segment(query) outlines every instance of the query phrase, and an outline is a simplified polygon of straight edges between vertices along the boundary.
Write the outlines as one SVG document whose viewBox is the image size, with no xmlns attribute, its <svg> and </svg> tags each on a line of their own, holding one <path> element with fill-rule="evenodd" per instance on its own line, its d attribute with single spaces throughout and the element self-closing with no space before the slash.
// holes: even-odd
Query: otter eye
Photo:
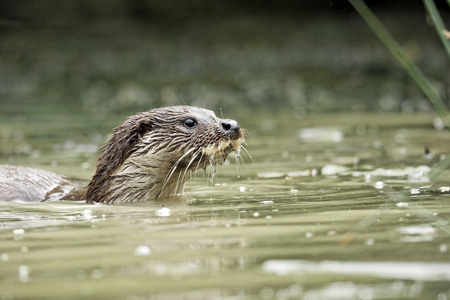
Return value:
<svg viewBox="0 0 450 300">
<path fill-rule="evenodd" d="M 188 128 L 194 128 L 197 124 L 197 122 L 193 119 L 189 118 L 185 120 L 184 121 L 184 126 L 186 126 Z"/>
</svg>

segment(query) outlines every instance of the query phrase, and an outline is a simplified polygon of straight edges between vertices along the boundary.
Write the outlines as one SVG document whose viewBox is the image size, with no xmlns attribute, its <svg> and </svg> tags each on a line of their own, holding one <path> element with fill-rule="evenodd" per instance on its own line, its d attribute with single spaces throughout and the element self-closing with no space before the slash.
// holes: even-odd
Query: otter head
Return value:
<svg viewBox="0 0 450 300">
<path fill-rule="evenodd" d="M 155 109 L 132 116 L 114 130 L 110 139 L 103 148 L 103 152 L 99 160 L 95 174 L 89 184 L 85 195 L 87 202 L 121 203 L 160 199 L 182 194 L 185 182 L 195 170 L 223 161 L 231 151 L 238 150 L 244 139 L 244 133 L 235 120 L 217 118 L 213 111 L 201 108 L 186 106 L 174 106 Z"/>
</svg>

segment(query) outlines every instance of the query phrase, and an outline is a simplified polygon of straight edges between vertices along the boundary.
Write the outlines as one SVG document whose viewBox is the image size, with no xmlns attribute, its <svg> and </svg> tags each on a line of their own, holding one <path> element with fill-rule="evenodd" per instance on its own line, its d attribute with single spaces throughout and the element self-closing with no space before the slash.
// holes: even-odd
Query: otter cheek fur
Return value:
<svg viewBox="0 0 450 300">
<path fill-rule="evenodd" d="M 183 194 L 185 183 L 198 168 L 203 168 L 223 161 L 231 151 L 238 150 L 244 140 L 244 132 L 234 120 L 217 118 L 213 111 L 201 108 L 186 106 L 174 106 L 155 109 L 132 116 L 114 130 L 110 139 L 103 148 L 103 152 L 99 159 L 96 172 L 88 186 L 85 195 L 87 202 L 97 202 L 115 204 L 168 198 Z"/>
</svg>

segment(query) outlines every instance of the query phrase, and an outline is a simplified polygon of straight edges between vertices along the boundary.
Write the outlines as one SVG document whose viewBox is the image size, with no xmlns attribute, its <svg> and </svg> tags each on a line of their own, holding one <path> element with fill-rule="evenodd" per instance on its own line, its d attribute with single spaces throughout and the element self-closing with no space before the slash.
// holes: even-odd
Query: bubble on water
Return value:
<svg viewBox="0 0 450 300">
<path fill-rule="evenodd" d="M 430 180 L 427 176 L 431 169 L 427 166 L 418 166 L 416 167 L 409 167 L 394 169 L 390 169 L 378 168 L 370 172 L 372 176 L 395 177 L 402 177 L 407 176 L 410 181 L 415 182 L 427 182 Z"/>
<path fill-rule="evenodd" d="M 289 177 L 304 177 L 311 176 L 311 170 L 301 170 L 299 171 L 295 171 L 289 172 L 288 171 L 286 175 Z"/>
<path fill-rule="evenodd" d="M 407 226 L 405 227 L 401 227 L 397 228 L 397 232 L 401 235 L 400 236 L 399 238 L 401 242 L 413 243 L 416 242 L 427 242 L 435 240 L 436 230 L 434 227 L 430 226 Z"/>
<path fill-rule="evenodd" d="M 338 165 L 325 165 L 321 170 L 321 174 L 326 176 L 330 176 L 335 175 L 342 174 L 348 171 L 350 169 L 347 167 L 342 166 Z"/>
<path fill-rule="evenodd" d="M 163 207 L 163 208 L 160 209 L 155 212 L 156 216 L 165 217 L 167 217 L 171 215 L 171 210 L 168 208 Z"/>
<path fill-rule="evenodd" d="M 310 238 L 314 236 L 315 235 L 311 232 L 306 232 L 305 235 L 306 238 Z"/>
<path fill-rule="evenodd" d="M 25 232 L 25 230 L 21 228 L 19 229 L 14 229 L 13 232 L 14 235 L 23 235 Z"/>
<path fill-rule="evenodd" d="M 429 181 L 429 177 L 428 179 L 427 174 L 432 170 L 427 166 L 420 166 L 418 167 L 413 169 L 408 175 L 408 179 L 414 182 L 416 181 L 427 182 Z"/>
<path fill-rule="evenodd" d="M 298 189 L 291 188 L 290 191 L 290 193 L 294 194 L 298 193 Z"/>
<path fill-rule="evenodd" d="M 258 217 L 261 215 L 257 212 L 256 212 L 254 213 L 253 214 L 254 217 Z"/>
<path fill-rule="evenodd" d="M 375 188 L 378 189 L 383 189 L 384 187 L 384 182 L 380 181 L 379 181 L 375 183 Z"/>
<path fill-rule="evenodd" d="M 134 251 L 134 255 L 137 256 L 147 256 L 151 254 L 152 252 L 152 251 L 149 247 L 144 245 L 139 245 L 141 246 L 136 247 Z"/>
<path fill-rule="evenodd" d="M 351 174 L 353 177 L 361 177 L 363 174 L 364 176 L 363 172 L 359 171 L 352 171 Z"/>
<path fill-rule="evenodd" d="M 281 178 L 286 176 L 286 173 L 282 172 L 262 172 L 257 174 L 258 178 L 271 179 L 277 178 Z"/>
<path fill-rule="evenodd" d="M 83 219 L 86 220 L 90 220 L 94 218 L 93 214 L 92 216 L 93 212 L 94 211 L 88 209 L 84 210 L 81 214 Z"/>
<path fill-rule="evenodd" d="M 263 205 L 270 205 L 274 203 L 274 201 L 270 200 L 267 200 L 263 201 L 258 202 Z"/>
<path fill-rule="evenodd" d="M 446 126 L 444 122 L 441 117 L 437 117 L 433 120 L 433 124 L 434 126 L 437 130 L 443 130 Z"/>
<path fill-rule="evenodd" d="M 418 188 L 412 188 L 410 191 L 411 194 L 420 194 L 421 190 Z"/>
<path fill-rule="evenodd" d="M 365 241 L 365 245 L 370 246 L 371 246 L 375 244 L 375 240 L 372 238 L 370 238 Z"/>
<path fill-rule="evenodd" d="M 28 266 L 24 265 L 20 265 L 18 270 L 19 276 L 19 280 L 22 282 L 28 282 L 30 278 L 29 277 L 29 270 Z"/>
<path fill-rule="evenodd" d="M 408 203 L 404 202 L 400 202 L 396 203 L 396 206 L 399 207 L 407 207 L 408 205 Z"/>
<path fill-rule="evenodd" d="M 8 261 L 9 259 L 9 255 L 5 253 L 1 255 L 0 259 L 3 261 Z"/>
<path fill-rule="evenodd" d="M 241 192 L 245 192 L 246 191 L 246 187 L 242 186 L 240 187 L 239 188 L 240 193 Z"/>
<path fill-rule="evenodd" d="M 450 187 L 442 186 L 444 187 L 440 187 L 439 189 L 441 193 L 443 193 L 450 192 Z"/>
<path fill-rule="evenodd" d="M 439 250 L 442 254 L 443 253 L 447 252 L 448 248 L 446 244 L 442 244 L 439 246 Z"/>
</svg>

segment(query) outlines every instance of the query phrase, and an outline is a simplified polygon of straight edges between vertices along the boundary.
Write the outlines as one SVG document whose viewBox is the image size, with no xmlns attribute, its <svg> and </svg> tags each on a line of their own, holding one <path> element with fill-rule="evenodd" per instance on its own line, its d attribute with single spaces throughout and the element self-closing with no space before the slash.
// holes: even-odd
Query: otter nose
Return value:
<svg viewBox="0 0 450 300">
<path fill-rule="evenodd" d="M 230 131 L 235 131 L 235 132 L 239 130 L 240 128 L 237 122 L 237 121 L 230 119 L 226 119 L 228 120 L 222 120 L 220 124 L 222 129 L 227 132 Z"/>
</svg>

